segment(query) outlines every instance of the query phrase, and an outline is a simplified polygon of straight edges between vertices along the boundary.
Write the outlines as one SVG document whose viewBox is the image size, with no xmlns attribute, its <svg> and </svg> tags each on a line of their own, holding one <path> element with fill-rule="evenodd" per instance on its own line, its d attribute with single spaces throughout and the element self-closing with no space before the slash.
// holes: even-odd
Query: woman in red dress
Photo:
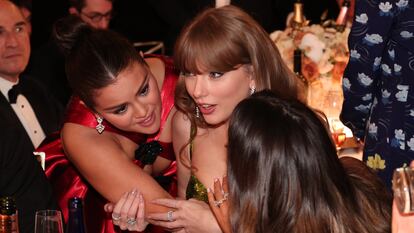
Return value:
<svg viewBox="0 0 414 233">
<path fill-rule="evenodd" d="M 108 215 L 104 210 L 104 203 L 118 201 L 122 195 L 136 196 L 141 194 L 146 203 L 146 212 L 168 211 L 167 208 L 150 204 L 153 198 L 170 198 L 174 193 L 173 183 L 175 172 L 175 159 L 171 144 L 170 120 L 174 112 L 174 90 L 178 74 L 169 59 L 162 57 L 151 57 L 144 60 L 127 40 L 115 33 L 107 30 L 92 29 L 76 17 L 72 16 L 59 21 L 55 27 L 55 36 L 66 57 L 66 69 L 68 80 L 74 92 L 74 96 L 68 106 L 65 120 L 61 132 L 43 144 L 38 150 L 46 153 L 46 173 L 52 184 L 66 221 L 68 217 L 67 203 L 70 198 L 77 196 L 84 198 L 86 225 L 88 232 L 120 232 L 119 228 L 113 226 L 112 219 L 122 222 L 123 229 L 138 230 L 135 215 L 120 216 Z M 170 185 L 169 193 L 163 189 L 151 175 L 160 176 L 160 183 Z M 130 190 L 139 189 L 139 193 Z"/>
</svg>

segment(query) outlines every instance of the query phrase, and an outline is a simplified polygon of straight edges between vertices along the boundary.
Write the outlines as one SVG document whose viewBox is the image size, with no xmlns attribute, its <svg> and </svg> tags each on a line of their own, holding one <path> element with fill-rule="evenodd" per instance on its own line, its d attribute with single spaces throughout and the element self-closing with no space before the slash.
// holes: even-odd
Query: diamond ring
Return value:
<svg viewBox="0 0 414 233">
<path fill-rule="evenodd" d="M 167 220 L 171 222 L 174 221 L 173 216 L 174 211 L 171 210 L 167 212 Z"/>
<path fill-rule="evenodd" d="M 127 221 L 128 226 L 129 225 L 133 225 L 137 222 L 135 218 L 128 218 Z"/>
</svg>

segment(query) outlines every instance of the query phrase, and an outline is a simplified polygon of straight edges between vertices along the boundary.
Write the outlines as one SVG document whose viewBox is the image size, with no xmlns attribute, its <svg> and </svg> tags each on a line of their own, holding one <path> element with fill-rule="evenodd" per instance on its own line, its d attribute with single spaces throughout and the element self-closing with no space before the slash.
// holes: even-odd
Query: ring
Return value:
<svg viewBox="0 0 414 233">
<path fill-rule="evenodd" d="M 135 218 L 128 218 L 127 221 L 128 226 L 129 225 L 133 225 L 137 222 Z"/>
<path fill-rule="evenodd" d="M 167 220 L 170 222 L 175 221 L 173 219 L 173 215 L 174 211 L 171 211 L 171 210 L 167 212 Z"/>
<path fill-rule="evenodd" d="M 112 213 L 112 220 L 114 221 L 118 221 L 122 218 L 121 217 L 119 214 L 113 213 Z"/>
<path fill-rule="evenodd" d="M 226 192 L 224 194 L 223 192 L 223 197 L 224 195 L 223 199 L 227 200 L 229 195 L 229 194 L 230 193 Z"/>
</svg>

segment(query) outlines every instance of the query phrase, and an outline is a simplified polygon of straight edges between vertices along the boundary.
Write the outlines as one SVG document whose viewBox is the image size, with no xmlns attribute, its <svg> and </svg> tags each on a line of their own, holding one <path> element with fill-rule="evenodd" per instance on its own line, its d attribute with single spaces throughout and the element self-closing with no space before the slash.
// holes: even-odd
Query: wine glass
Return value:
<svg viewBox="0 0 414 233">
<path fill-rule="evenodd" d="M 35 217 L 35 233 L 63 233 L 63 224 L 62 219 L 61 212 L 57 210 L 40 210 L 36 212 Z"/>
</svg>

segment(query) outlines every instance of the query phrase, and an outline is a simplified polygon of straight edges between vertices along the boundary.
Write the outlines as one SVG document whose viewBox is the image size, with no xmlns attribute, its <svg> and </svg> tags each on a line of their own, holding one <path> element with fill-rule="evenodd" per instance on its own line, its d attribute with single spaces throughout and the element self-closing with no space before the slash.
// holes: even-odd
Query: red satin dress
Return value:
<svg viewBox="0 0 414 233">
<path fill-rule="evenodd" d="M 46 167 L 45 172 L 48 178 L 51 183 L 56 197 L 63 214 L 66 223 L 68 219 L 68 211 L 67 204 L 69 199 L 75 196 L 82 197 L 84 200 L 85 222 L 88 233 L 109 233 L 124 232 L 112 224 L 111 215 L 104 211 L 104 205 L 109 202 L 97 192 L 82 176 L 64 154 L 59 131 L 47 138 L 37 150 L 46 153 Z M 162 108 L 161 115 L 161 127 L 159 132 L 155 135 L 146 135 L 135 133 L 122 131 L 114 127 L 108 122 L 104 121 L 105 131 L 119 134 L 128 138 L 138 144 L 148 141 L 157 140 L 170 112 L 174 105 L 174 93 L 175 87 L 178 77 L 178 72 L 174 67 L 171 61 L 164 57 L 159 57 L 164 61 L 166 70 L 165 77 L 161 91 Z M 73 97 L 68 106 L 65 119 L 65 122 L 75 123 L 93 128 L 97 125 L 96 119 L 93 113 L 81 103 L 79 98 Z M 164 181 L 164 186 L 171 195 L 176 196 L 176 165 L 175 158 L 171 143 L 167 143 L 159 142 L 164 147 L 161 156 L 173 161 L 168 169 L 165 170 L 162 178 L 169 178 L 170 182 L 166 186 Z M 145 232 L 165 232 L 157 227 L 149 226 Z M 141 166 L 138 160 L 136 162 L 137 166 Z"/>
</svg>

